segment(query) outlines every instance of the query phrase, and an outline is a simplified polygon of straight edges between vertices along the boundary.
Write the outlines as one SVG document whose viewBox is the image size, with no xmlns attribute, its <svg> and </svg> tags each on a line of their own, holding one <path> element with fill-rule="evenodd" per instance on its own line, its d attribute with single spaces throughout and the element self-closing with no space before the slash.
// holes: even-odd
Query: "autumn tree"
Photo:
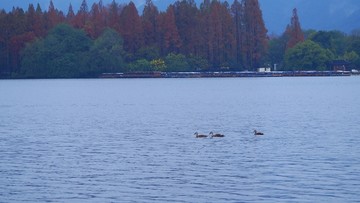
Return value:
<svg viewBox="0 0 360 203">
<path fill-rule="evenodd" d="M 27 12 L 25 13 L 26 23 L 26 28 L 25 32 L 26 32 L 28 36 L 32 36 L 31 38 L 39 37 L 42 36 L 42 27 L 41 16 L 39 16 L 36 12 L 35 8 L 34 8 L 33 4 L 29 4 L 29 6 Z M 31 40 L 33 39 L 28 38 Z"/>
<path fill-rule="evenodd" d="M 243 17 L 243 7 L 241 3 L 237 0 L 234 0 L 234 1 L 231 7 L 231 11 L 233 18 L 235 38 L 235 50 L 236 64 L 239 66 L 243 61 L 243 57 L 242 53 L 244 52 L 243 48 L 244 40 L 244 36 Z"/>
<path fill-rule="evenodd" d="M 167 9 L 165 13 L 161 13 L 159 16 L 159 29 L 161 41 L 160 44 L 161 51 L 163 54 L 168 53 L 174 52 L 176 53 L 178 52 L 180 47 L 181 47 L 181 42 L 177 27 L 176 25 L 174 12 L 174 8 L 171 4 Z"/>
<path fill-rule="evenodd" d="M 0 77 L 3 77 L 8 75 L 11 73 L 10 66 L 9 49 L 9 45 L 8 41 L 10 29 L 10 24 L 8 24 L 10 19 L 9 15 L 4 11 L 6 10 L 0 10 L 0 28 L 1 26 L 0 33 Z"/>
<path fill-rule="evenodd" d="M 5 24 L 2 28 L 5 32 L 5 41 L 6 51 L 8 55 L 6 58 L 7 69 L 11 72 L 17 72 L 19 68 L 20 58 L 20 52 L 27 42 L 32 41 L 35 37 L 34 33 L 30 30 L 27 24 L 27 15 L 22 8 L 13 8 L 12 12 L 9 15 Z"/>
<path fill-rule="evenodd" d="M 48 23 L 47 21 L 48 28 L 51 28 L 55 26 L 59 21 L 57 17 L 57 12 L 55 8 L 52 0 L 50 0 L 50 4 L 49 5 L 47 15 L 48 13 L 48 19 L 47 17 Z"/>
<path fill-rule="evenodd" d="M 205 17 L 207 19 L 209 26 L 205 31 L 209 41 L 207 42 L 208 46 L 208 58 L 215 68 L 219 68 L 221 66 L 228 66 L 227 62 L 230 60 L 230 55 L 231 55 L 233 39 L 232 20 L 229 10 L 229 7 L 227 3 L 221 3 L 218 1 L 212 1 L 210 5 L 210 9 Z"/>
<path fill-rule="evenodd" d="M 12 11 L 7 14 L 3 9 L 0 13 L 0 38 L 1 58 L 0 62 L 2 71 L 1 71 L 3 75 L 10 75 L 14 70 L 14 62 L 16 59 L 17 54 L 12 46 L 14 42 L 14 38 L 19 35 L 25 32 L 26 28 L 25 14 L 23 10 L 19 8 L 13 8 Z"/>
<path fill-rule="evenodd" d="M 260 10 L 260 6 L 258 0 L 243 0 L 242 4 L 244 11 L 244 17 L 243 21 L 244 25 L 244 60 L 244 66 L 253 70 L 261 65 L 261 60 L 265 53 L 266 53 L 268 40 L 267 39 L 267 30 L 264 23 L 262 16 L 262 11 Z"/>
<path fill-rule="evenodd" d="M 233 21 L 229 4 L 226 1 L 220 4 L 220 12 L 221 32 L 220 43 L 224 43 L 223 44 L 220 50 L 219 55 L 220 68 L 228 68 L 230 65 L 230 61 L 232 61 L 234 57 L 234 50 L 235 46 L 234 45 L 235 41 Z"/>
<path fill-rule="evenodd" d="M 44 17 L 44 13 L 41 8 L 40 4 L 38 3 L 36 7 L 35 14 L 36 12 L 35 21 L 32 23 L 34 24 L 33 27 L 35 29 L 34 31 L 36 35 L 37 36 L 44 37 L 47 33 L 48 29 L 47 31 L 45 20 Z"/>
<path fill-rule="evenodd" d="M 97 16 L 96 21 L 98 25 L 98 27 L 101 27 L 101 32 L 102 32 L 106 29 L 107 25 L 107 19 L 108 13 L 106 7 L 104 5 L 102 0 L 100 0 L 98 4 L 99 11 L 99 15 Z"/>
<path fill-rule="evenodd" d="M 149 47 L 154 46 L 158 43 L 158 18 L 159 12 L 157 8 L 153 3 L 152 0 L 146 0 L 145 6 L 144 7 L 143 14 L 141 18 L 144 31 L 144 44 Z"/>
<path fill-rule="evenodd" d="M 297 14 L 297 10 L 295 7 L 293 10 L 293 14 L 291 20 L 291 22 L 287 27 L 285 32 L 288 37 L 288 40 L 286 48 L 287 49 L 294 47 L 297 44 L 304 41 L 304 35 L 301 28 L 299 18 Z"/>
<path fill-rule="evenodd" d="M 94 39 L 100 36 L 104 29 L 105 29 L 106 23 L 105 19 L 104 18 L 105 12 L 104 14 L 104 9 L 102 6 L 101 0 L 100 3 L 94 3 L 92 6 L 89 17 L 89 20 L 86 25 L 86 30 L 90 36 Z"/>
<path fill-rule="evenodd" d="M 120 18 L 121 8 L 119 4 L 114 0 L 113 0 L 111 4 L 108 6 L 107 11 L 107 26 L 115 30 L 120 33 Z"/>
<path fill-rule="evenodd" d="M 193 54 L 198 55 L 200 51 L 199 48 L 199 44 L 201 37 L 199 26 L 199 11 L 196 6 L 195 0 L 182 0 L 180 1 L 176 1 L 174 5 L 174 10 L 175 14 L 176 24 L 182 44 L 181 49 L 180 47 L 180 52 L 184 54 Z"/>
<path fill-rule="evenodd" d="M 26 13 L 26 20 L 27 32 L 32 32 L 34 33 L 36 37 L 43 37 L 45 34 L 45 29 L 42 17 L 43 15 L 39 4 L 38 3 L 36 11 L 35 8 L 33 5 L 34 4 L 30 4 Z"/>
<path fill-rule="evenodd" d="M 127 6 L 125 6 L 120 16 L 120 32 L 122 36 L 124 39 L 124 48 L 131 54 L 135 54 L 136 51 L 143 46 L 143 30 L 141 20 L 137 10 L 134 3 L 130 2 Z"/>
<path fill-rule="evenodd" d="M 75 17 L 74 27 L 77 28 L 84 28 L 86 24 L 88 19 L 88 14 L 89 16 L 87 1 L 85 0 L 83 0 L 81 4 L 80 8 Z"/>
<path fill-rule="evenodd" d="M 11 46 L 11 54 L 12 62 L 11 60 L 12 71 L 15 72 L 20 68 L 20 54 L 21 50 L 25 47 L 26 43 L 28 43 L 34 40 L 36 36 L 35 35 L 33 32 L 25 32 L 25 33 L 12 37 L 10 42 Z"/>
<path fill-rule="evenodd" d="M 64 18 L 63 13 L 55 8 L 52 0 L 50 0 L 50 4 L 47 13 L 47 18 L 45 18 L 47 21 L 47 29 L 50 29 L 54 27 L 58 24 L 64 20 Z"/>
<path fill-rule="evenodd" d="M 7 25 L 6 27 L 10 28 L 7 31 L 8 36 L 12 36 L 19 35 L 27 31 L 26 26 L 26 15 L 23 9 L 18 7 L 17 8 L 13 8 L 13 10 L 9 13 Z"/>
<path fill-rule="evenodd" d="M 199 29 L 202 37 L 199 40 L 199 45 L 200 43 L 199 50 L 200 48 L 199 55 L 199 56 L 205 58 L 206 58 L 209 62 L 212 57 L 212 51 L 211 53 L 212 48 L 212 44 L 213 38 L 212 40 L 211 30 L 212 22 L 210 17 L 210 0 L 204 0 L 200 5 L 199 17 L 198 22 L 199 20 Z"/>
<path fill-rule="evenodd" d="M 229 4 L 226 1 L 222 3 L 216 0 L 211 2 L 206 0 L 200 5 L 200 10 L 199 27 L 201 35 L 201 38 L 199 38 L 200 44 L 200 53 L 198 56 L 205 58 L 212 64 L 213 69 L 218 69 L 221 67 L 229 67 L 230 64 L 234 57 L 234 32 L 233 19 L 231 15 L 230 8 Z"/>
<path fill-rule="evenodd" d="M 27 31 L 31 31 L 35 30 L 33 26 L 37 24 L 35 23 L 36 19 L 36 12 L 34 7 L 33 4 L 29 4 L 28 11 L 27 9 L 26 16 L 26 29 Z"/>
<path fill-rule="evenodd" d="M 277 37 L 273 37 L 269 42 L 268 59 L 271 64 L 277 64 L 277 68 L 283 69 L 284 68 L 284 56 L 287 50 L 293 48 L 297 44 L 304 41 L 304 35 L 300 27 L 299 19 L 298 18 L 296 9 L 293 10 L 293 15 L 291 19 L 291 24 L 287 25 L 286 30 L 281 36 Z"/>
<path fill-rule="evenodd" d="M 70 3 L 66 17 L 66 22 L 74 27 L 75 27 L 76 24 L 75 19 L 75 15 L 72 4 Z"/>
<path fill-rule="evenodd" d="M 220 50 L 222 50 L 224 45 L 222 41 L 221 41 L 223 37 L 221 19 L 221 10 L 220 12 L 221 7 L 220 2 L 216 1 L 212 1 L 211 6 L 209 18 L 211 19 L 211 29 L 209 34 L 212 36 L 212 42 L 211 40 L 212 45 L 212 49 L 211 50 L 212 56 L 210 59 L 215 66 L 219 66 L 220 57 L 219 59 Z"/>
</svg>

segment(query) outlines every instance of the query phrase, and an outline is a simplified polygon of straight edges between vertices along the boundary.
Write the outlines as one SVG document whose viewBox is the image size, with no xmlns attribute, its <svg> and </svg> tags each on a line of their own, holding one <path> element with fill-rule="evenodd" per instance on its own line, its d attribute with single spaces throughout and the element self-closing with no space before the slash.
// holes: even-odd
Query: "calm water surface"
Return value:
<svg viewBox="0 0 360 203">
<path fill-rule="evenodd" d="M 33 80 L 0 80 L 0 202 L 360 202 L 360 77 L 303 78 L 241 78 L 185 79 Z M 224 133 L 226 138 L 210 139 L 195 139 L 194 131 L 207 134 L 211 131 Z M 252 133 L 253 129 L 262 130 L 266 135 L 255 137 Z"/>
</svg>

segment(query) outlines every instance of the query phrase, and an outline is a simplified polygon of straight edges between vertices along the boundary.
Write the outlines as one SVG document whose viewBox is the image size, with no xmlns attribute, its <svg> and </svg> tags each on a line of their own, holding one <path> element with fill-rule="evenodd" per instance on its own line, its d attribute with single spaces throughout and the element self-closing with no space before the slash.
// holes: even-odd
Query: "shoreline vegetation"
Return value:
<svg viewBox="0 0 360 203">
<path fill-rule="evenodd" d="M 105 6 L 102 1 L 88 5 L 86 0 L 82 0 L 81 8 L 76 13 L 70 4 L 67 14 L 54 7 L 53 0 L 49 0 L 51 4 L 46 11 L 38 5 L 29 4 L 28 10 L 16 7 L 10 13 L 0 8 L 0 78 L 91 78 L 106 77 L 158 77 L 157 75 L 139 74 L 161 72 L 160 77 L 245 77 L 315 75 L 338 75 L 327 71 L 346 71 L 360 69 L 360 29 L 355 24 L 353 32 L 305 30 L 301 29 L 300 20 L 296 8 L 289 12 L 289 22 L 282 35 L 269 34 L 263 19 L 261 6 L 257 0 L 204 0 L 198 7 L 194 0 L 176 0 L 164 11 L 160 11 L 152 0 L 146 0 L 143 11 L 139 12 L 133 2 L 117 4 L 116 0 Z M 271 67 L 275 70 L 286 72 L 255 73 L 261 67 Z M 294 72 L 293 66 L 298 68 L 294 71 L 318 71 L 318 73 Z M 102 73 L 123 73 L 123 76 L 107 74 Z M 343 62 L 335 65 L 335 61 Z M 248 70 L 254 73 L 244 73 Z"/>
</svg>

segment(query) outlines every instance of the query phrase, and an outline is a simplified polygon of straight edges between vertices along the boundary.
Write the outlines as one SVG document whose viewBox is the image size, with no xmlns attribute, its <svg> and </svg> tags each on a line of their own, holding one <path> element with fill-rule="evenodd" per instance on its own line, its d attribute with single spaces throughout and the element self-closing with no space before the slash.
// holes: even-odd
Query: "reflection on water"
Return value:
<svg viewBox="0 0 360 203">
<path fill-rule="evenodd" d="M 0 102 L 0 202 L 7 202 L 75 202 L 81 201 L 102 202 L 309 202 L 359 202 L 360 178 L 358 174 L 360 166 L 359 110 L 360 94 L 357 94 L 360 84 L 360 77 L 335 78 L 245 78 L 223 79 L 142 79 L 120 80 L 26 80 L 0 81 L 0 91 L 2 95 Z M 225 138 L 194 139 L 194 131 L 207 134 L 211 131 L 225 133 Z M 253 129 L 260 129 L 266 135 L 255 137 L 252 133 Z"/>
</svg>

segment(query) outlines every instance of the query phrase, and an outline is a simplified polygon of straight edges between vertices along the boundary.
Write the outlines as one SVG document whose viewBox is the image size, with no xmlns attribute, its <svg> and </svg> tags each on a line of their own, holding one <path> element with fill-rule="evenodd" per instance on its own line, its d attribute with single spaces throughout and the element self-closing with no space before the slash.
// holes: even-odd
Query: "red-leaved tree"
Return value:
<svg viewBox="0 0 360 203">
<path fill-rule="evenodd" d="M 268 44 L 267 31 L 262 16 L 262 11 L 260 10 L 260 6 L 258 0 L 243 0 L 244 17 L 243 21 L 244 25 L 244 50 L 243 48 L 245 58 L 244 63 L 244 67 L 254 70 L 261 65 L 260 61 L 262 57 L 267 50 L 267 42 Z"/>
<path fill-rule="evenodd" d="M 286 49 L 292 48 L 293 47 L 297 44 L 304 41 L 304 35 L 302 31 L 298 15 L 297 14 L 297 10 L 295 7 L 293 10 L 293 14 L 292 16 L 290 25 L 287 26 L 285 33 L 287 35 L 288 39 L 287 46 L 286 44 Z"/>
<path fill-rule="evenodd" d="M 127 6 L 126 5 L 120 15 L 120 32 L 122 36 L 124 39 L 124 46 L 125 50 L 129 52 L 131 54 L 135 54 L 138 49 L 142 47 L 144 43 L 142 23 L 139 15 L 134 3 L 130 2 Z"/>
</svg>

